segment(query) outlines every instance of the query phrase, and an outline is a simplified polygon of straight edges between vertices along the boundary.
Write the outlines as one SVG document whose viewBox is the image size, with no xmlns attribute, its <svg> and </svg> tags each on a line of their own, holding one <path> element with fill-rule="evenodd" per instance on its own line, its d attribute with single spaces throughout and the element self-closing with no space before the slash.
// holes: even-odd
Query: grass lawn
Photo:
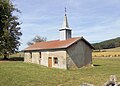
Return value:
<svg viewBox="0 0 120 86">
<path fill-rule="evenodd" d="M 94 84 L 96 86 L 100 86 L 108 80 L 110 75 L 115 74 L 117 77 L 119 82 L 120 80 L 120 58 L 110 58 L 112 59 L 107 58 L 103 59 L 99 58 L 94 58 L 93 60 L 93 64 L 97 66 L 93 67 L 86 67 L 75 70 L 63 70 L 59 69 L 49 68 L 35 64 L 29 63 L 11 61 L 9 62 L 0 62 L 0 86 L 57 86 L 61 84 L 61 86 L 78 86 L 82 83 L 85 82 Z"/>
</svg>

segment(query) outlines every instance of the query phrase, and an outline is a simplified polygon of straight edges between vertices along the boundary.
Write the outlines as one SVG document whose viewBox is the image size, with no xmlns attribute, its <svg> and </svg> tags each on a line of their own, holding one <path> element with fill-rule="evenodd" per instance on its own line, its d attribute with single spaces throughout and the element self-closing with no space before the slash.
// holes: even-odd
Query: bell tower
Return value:
<svg viewBox="0 0 120 86">
<path fill-rule="evenodd" d="M 71 30 L 72 32 L 71 28 L 69 28 L 67 17 L 66 11 L 66 7 L 65 9 L 65 13 L 63 23 L 62 28 L 60 28 L 59 32 L 60 30 L 60 40 L 66 40 L 70 38 L 71 38 Z"/>
</svg>

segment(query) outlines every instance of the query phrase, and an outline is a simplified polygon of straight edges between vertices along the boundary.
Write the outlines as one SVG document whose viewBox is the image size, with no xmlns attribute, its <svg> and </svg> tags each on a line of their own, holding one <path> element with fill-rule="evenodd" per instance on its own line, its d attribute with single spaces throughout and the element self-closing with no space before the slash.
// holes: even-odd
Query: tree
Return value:
<svg viewBox="0 0 120 86">
<path fill-rule="evenodd" d="M 108 49 L 118 47 L 120 47 L 120 37 L 118 37 L 113 39 L 107 40 L 99 43 L 95 43 L 92 45 L 96 48 L 94 49 Z"/>
<path fill-rule="evenodd" d="M 20 30 L 21 28 L 18 26 L 21 24 L 18 20 L 18 17 L 14 15 L 14 12 L 21 12 L 16 8 L 15 8 L 12 2 L 10 1 L 12 0 L 0 0 L 0 53 L 4 55 L 4 59 L 7 59 L 7 55 L 11 53 L 17 52 L 18 48 L 20 45 L 20 37 L 22 34 Z"/>
<path fill-rule="evenodd" d="M 35 36 L 32 40 L 32 41 L 27 43 L 28 46 L 33 45 L 35 43 L 40 42 L 44 42 L 48 39 L 45 37 Z"/>
</svg>

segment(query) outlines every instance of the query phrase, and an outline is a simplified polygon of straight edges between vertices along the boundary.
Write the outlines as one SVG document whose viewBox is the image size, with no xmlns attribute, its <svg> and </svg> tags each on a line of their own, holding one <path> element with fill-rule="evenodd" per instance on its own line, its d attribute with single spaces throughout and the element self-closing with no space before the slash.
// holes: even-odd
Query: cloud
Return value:
<svg viewBox="0 0 120 86">
<path fill-rule="evenodd" d="M 86 37 L 88 39 L 92 39 L 89 41 L 93 42 L 97 42 L 102 41 L 108 39 L 115 38 L 120 36 L 119 34 L 120 30 L 120 18 L 116 18 L 116 19 L 111 20 L 113 21 L 109 21 L 102 23 L 98 24 L 94 26 L 89 27 L 85 27 L 81 29 L 76 29 L 78 30 L 74 31 L 75 36 L 79 35 L 79 34 Z"/>
<path fill-rule="evenodd" d="M 48 38 L 48 40 L 60 39 L 59 38 L 59 29 L 62 25 L 64 13 L 64 7 L 67 6 L 67 14 L 69 22 L 69 25 L 72 29 L 73 33 L 73 37 L 76 36 L 84 36 L 88 41 L 93 42 L 97 42 L 102 41 L 108 39 L 114 38 L 120 36 L 119 31 L 120 33 L 120 13 L 119 11 L 120 7 L 119 2 L 120 4 L 120 0 L 70 0 L 66 1 L 62 0 L 49 0 L 51 1 L 45 0 L 21 0 L 17 0 L 14 2 L 17 6 L 22 12 L 22 14 L 20 14 L 20 20 L 22 20 L 23 24 L 21 25 L 22 29 L 23 35 L 21 38 L 22 44 L 20 49 L 22 49 L 26 47 L 26 43 L 32 39 L 35 35 L 39 35 L 44 37 L 44 36 Z"/>
</svg>

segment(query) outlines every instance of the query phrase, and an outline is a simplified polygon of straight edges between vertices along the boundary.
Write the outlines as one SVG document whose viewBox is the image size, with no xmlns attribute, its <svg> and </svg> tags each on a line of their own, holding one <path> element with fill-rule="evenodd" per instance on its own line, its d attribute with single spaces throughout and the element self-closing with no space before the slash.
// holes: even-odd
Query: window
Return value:
<svg viewBox="0 0 120 86">
<path fill-rule="evenodd" d="M 39 58 L 41 58 L 41 52 L 39 52 Z"/>
<path fill-rule="evenodd" d="M 58 58 L 56 57 L 54 57 L 54 64 L 58 64 Z"/>
<path fill-rule="evenodd" d="M 30 58 L 32 58 L 32 52 L 30 52 Z"/>
</svg>

